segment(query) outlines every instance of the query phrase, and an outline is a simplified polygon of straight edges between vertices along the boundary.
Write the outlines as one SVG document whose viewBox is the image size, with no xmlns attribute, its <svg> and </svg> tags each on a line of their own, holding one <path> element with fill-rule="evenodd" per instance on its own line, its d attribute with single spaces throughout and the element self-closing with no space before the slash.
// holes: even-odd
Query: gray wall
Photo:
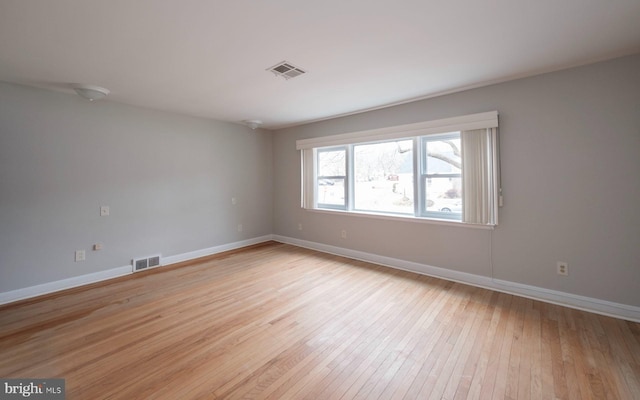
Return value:
<svg viewBox="0 0 640 400">
<path fill-rule="evenodd" d="M 640 69 L 640 54 L 606 62 L 504 83 L 394 107 L 277 131 L 274 136 L 274 234 L 282 235 L 476 274 L 640 307 Z M 503 182 L 505 205 L 500 211 L 500 225 L 493 231 L 312 212 L 300 210 L 300 162 L 295 140 L 476 113 L 499 110 L 501 139 Z M 570 276 L 564 278 L 556 274 L 556 261 L 568 261 Z M 348 239 L 340 239 L 340 229 L 348 230 Z M 298 231 L 298 223 L 303 223 L 303 231 Z"/>
<path fill-rule="evenodd" d="M 0 83 L 0 293 L 127 265 L 132 258 L 160 253 L 164 256 L 175 255 L 272 233 L 272 133 L 264 130 L 253 131 L 243 126 L 137 108 L 105 101 L 91 103 L 78 96 Z M 86 262 L 74 262 L 75 249 L 86 249 Z M 100 205 L 110 205 L 111 217 L 99 217 Z M 96 242 L 104 243 L 104 250 L 95 252 L 89 249 Z M 243 223 L 243 233 L 237 233 L 237 223 Z M 232 196 L 238 199 L 238 205 L 231 205 Z"/>
<path fill-rule="evenodd" d="M 241 126 L 103 102 L 89 103 L 77 96 L 0 83 L 0 293 L 127 265 L 133 257 L 159 253 L 170 256 L 274 233 L 282 235 L 625 304 L 640 306 L 640 54 L 630 57 L 486 87 L 366 113 L 278 131 L 252 131 Z M 500 211 L 500 224 L 494 231 L 309 212 L 300 209 L 300 161 L 294 140 L 489 111 L 500 111 L 503 181 L 505 205 Z M 556 261 L 568 261 L 571 275 L 562 278 L 556 274 Z M 74 263 L 74 250 L 87 249 L 87 262 Z M 111 217 L 98 217 L 99 205 L 111 206 Z M 90 245 L 102 242 L 106 249 L 92 253 Z M 341 229 L 348 230 L 348 239 L 340 239 Z M 242 234 L 235 231 L 238 223 L 245 225 Z M 238 197 L 238 205 L 232 206 L 230 197 Z"/>
</svg>

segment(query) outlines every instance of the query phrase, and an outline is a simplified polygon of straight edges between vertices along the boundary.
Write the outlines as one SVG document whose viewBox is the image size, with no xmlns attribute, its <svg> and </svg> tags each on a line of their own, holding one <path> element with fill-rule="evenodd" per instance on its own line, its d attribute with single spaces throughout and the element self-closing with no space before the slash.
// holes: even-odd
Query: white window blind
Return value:
<svg viewBox="0 0 640 400">
<path fill-rule="evenodd" d="M 314 150 L 311 148 L 302 149 L 301 178 L 302 197 L 301 195 L 302 208 L 311 209 L 315 208 L 314 189 L 315 183 Z"/>
<path fill-rule="evenodd" d="M 463 191 L 464 195 L 462 221 L 467 223 L 484 224 L 497 223 L 497 205 L 498 191 L 496 161 L 497 157 L 496 138 L 497 132 L 495 128 L 461 131 L 462 154 L 463 158 L 462 166 L 463 172 Z"/>
</svg>

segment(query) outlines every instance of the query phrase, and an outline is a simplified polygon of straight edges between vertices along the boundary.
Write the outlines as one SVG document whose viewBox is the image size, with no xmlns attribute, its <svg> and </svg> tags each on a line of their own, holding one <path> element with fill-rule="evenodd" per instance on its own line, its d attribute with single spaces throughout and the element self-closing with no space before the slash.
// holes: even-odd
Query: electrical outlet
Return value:
<svg viewBox="0 0 640 400">
<path fill-rule="evenodd" d="M 569 263 L 558 261 L 557 264 L 557 273 L 558 275 L 567 276 L 569 275 L 568 264 Z"/>
<path fill-rule="evenodd" d="M 75 251 L 75 262 L 85 261 L 86 259 L 85 250 L 79 250 Z"/>
<path fill-rule="evenodd" d="M 346 239 L 347 237 L 347 232 L 346 230 L 342 230 L 341 233 L 341 238 Z"/>
<path fill-rule="evenodd" d="M 100 209 L 100 216 L 109 216 L 110 214 L 110 207 L 108 206 L 101 206 Z"/>
<path fill-rule="evenodd" d="M 236 205 L 237 203 L 237 198 L 233 197 L 231 200 L 232 205 Z"/>
<path fill-rule="evenodd" d="M 302 231 L 303 229 L 302 223 L 298 223 L 298 230 Z"/>
<path fill-rule="evenodd" d="M 237 230 L 238 232 L 242 232 L 243 230 L 243 226 L 242 224 L 238 224 L 237 226 Z"/>
</svg>

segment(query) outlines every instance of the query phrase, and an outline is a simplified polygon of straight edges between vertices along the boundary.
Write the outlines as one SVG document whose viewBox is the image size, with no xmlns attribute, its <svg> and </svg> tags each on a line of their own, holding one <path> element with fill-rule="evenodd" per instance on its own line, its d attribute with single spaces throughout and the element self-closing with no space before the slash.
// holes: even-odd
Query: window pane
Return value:
<svg viewBox="0 0 640 400">
<path fill-rule="evenodd" d="M 322 151 L 318 151 L 318 176 L 346 176 L 346 150 L 342 150 Z"/>
<path fill-rule="evenodd" d="M 318 150 L 317 165 L 318 169 L 316 190 L 317 196 L 317 203 L 322 206 L 332 208 L 340 208 L 344 209 L 346 206 L 346 189 L 345 185 L 346 179 L 346 160 L 347 150 L 344 146 L 343 148 Z"/>
<path fill-rule="evenodd" d="M 460 135 L 457 133 L 452 135 L 448 134 L 446 138 L 435 140 L 429 140 L 425 141 L 426 169 L 425 173 L 430 175 L 435 174 L 447 174 L 454 173 L 459 174 L 461 171 Z"/>
<path fill-rule="evenodd" d="M 452 213 L 452 217 L 457 213 L 462 213 L 462 185 L 461 178 L 457 177 L 452 178 L 444 177 L 432 177 L 427 179 L 424 185 L 425 191 L 425 199 L 426 211 L 431 212 L 435 211 L 440 212 Z"/>
<path fill-rule="evenodd" d="M 354 209 L 361 210 L 414 214 L 413 177 L 413 140 L 403 140 L 383 143 L 354 145 Z"/>
<path fill-rule="evenodd" d="M 423 212 L 430 213 L 440 213 L 439 218 L 444 218 L 460 220 L 462 212 L 462 201 L 461 156 L 461 143 L 459 131 L 442 135 L 427 137 L 423 138 L 424 147 L 423 162 L 423 195 L 424 207 Z"/>
<path fill-rule="evenodd" d="M 318 204 L 333 206 L 345 206 L 345 178 L 319 178 L 318 181 L 316 191 Z"/>
</svg>

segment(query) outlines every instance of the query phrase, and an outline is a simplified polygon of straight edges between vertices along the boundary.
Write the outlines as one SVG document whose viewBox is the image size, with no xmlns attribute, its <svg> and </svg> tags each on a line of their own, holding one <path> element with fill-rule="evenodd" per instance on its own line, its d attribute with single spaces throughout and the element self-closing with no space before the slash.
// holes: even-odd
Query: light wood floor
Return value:
<svg viewBox="0 0 640 400">
<path fill-rule="evenodd" d="M 386 399 L 606 399 L 640 399 L 640 324 L 619 320 L 284 245 L 271 243 L 183 265 L 163 268 L 0 308 L 0 377 L 65 377 L 68 399 Z"/>
</svg>

